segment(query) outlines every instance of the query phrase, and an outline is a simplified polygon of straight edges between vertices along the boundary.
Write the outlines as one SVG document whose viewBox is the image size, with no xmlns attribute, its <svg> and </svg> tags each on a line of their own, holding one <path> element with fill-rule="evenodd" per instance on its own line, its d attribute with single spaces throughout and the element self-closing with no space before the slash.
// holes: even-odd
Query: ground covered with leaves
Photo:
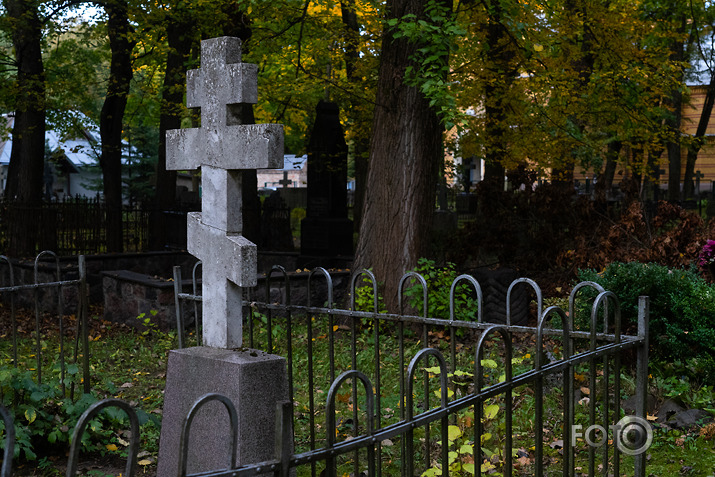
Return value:
<svg viewBox="0 0 715 477">
<path fill-rule="evenodd" d="M 445 257 L 461 264 L 480 263 L 493 259 L 495 265 L 508 266 L 536 279 L 547 297 L 546 304 L 568 308 L 564 298 L 576 279 L 596 281 L 621 298 L 624 316 L 635 317 L 638 295 L 651 295 L 651 355 L 648 418 L 653 427 L 654 442 L 647 454 L 649 475 L 715 475 L 715 337 L 711 320 L 715 313 L 715 288 L 710 277 L 695 267 L 698 253 L 707 239 L 715 236 L 715 220 L 707 224 L 701 218 L 665 202 L 651 216 L 639 202 L 624 207 L 617 216 L 595 204 L 560 200 L 557 192 L 542 190 L 533 194 L 509 195 L 490 203 L 485 224 L 464 227 Z M 14 337 L 7 304 L 0 304 L 0 398 L 18 422 L 15 475 L 44 476 L 64 475 L 70 434 L 79 416 L 90 404 L 108 396 L 123 399 L 138 410 L 141 426 L 138 475 L 155 475 L 168 351 L 178 345 L 175 332 L 160 332 L 153 325 L 133 327 L 105 322 L 100 307 L 90 310 L 90 395 L 83 395 L 82 349 L 76 346 L 76 317 L 64 316 L 63 350 L 68 359 L 62 383 L 59 359 L 61 336 L 58 318 L 47 314 L 40 315 L 39 350 L 36 341 L 36 316 L 33 310 L 18 310 Z M 93 420 L 82 441 L 81 475 L 122 475 L 130 437 L 123 413 L 113 412 Z M 534 390 L 525 385 L 514 392 L 514 472 L 520 475 L 534 474 Z M 483 418 L 487 431 L 480 444 L 485 451 L 484 474 L 504 474 L 504 400 L 496 399 L 486 404 Z M 472 475 L 476 464 L 471 456 L 474 410 L 455 415 L 449 426 L 450 475 Z M 429 331 L 429 346 L 447 350 L 454 338 L 456 348 L 467 358 L 449 378 L 458 396 L 469 392 L 475 337 L 467 332 L 456 336 L 437 329 Z M 447 318 L 449 284 L 462 270 L 457 266 L 438 267 L 435 261 L 423 260 L 418 268 L 430 284 L 429 316 Z M 562 461 L 561 426 L 563 399 L 557 386 L 551 383 L 544 426 L 545 464 L 556 470 Z M 307 390 L 307 379 L 295 379 L 296 449 L 303 449 L 309 440 L 310 392 L 323 399 L 331 383 L 326 380 Z M 313 332 L 297 324 L 291 329 L 296 341 L 304 344 L 294 349 L 295 370 L 305 369 L 308 360 L 305 343 L 310 342 L 317 356 L 324 355 L 328 346 L 325 318 L 312 317 Z M 383 425 L 399 420 L 399 393 L 396 379 L 384 379 L 381 417 Z M 598 390 L 589 388 L 588 370 L 576 370 L 577 417 L 586 423 L 589 400 L 597 398 Z M 339 430 L 341 439 L 351 438 L 353 404 L 349 392 L 338 393 Z M 381 326 L 384 368 L 398 367 L 393 323 Z M 512 363 L 518 373 L 533 368 L 533 337 L 519 340 Z M 374 354 L 369 345 L 375 325 L 366 324 L 359 334 L 357 363 L 369 366 Z M 399 441 L 384 442 L 382 447 L 385 476 L 399 468 Z M 415 451 L 427 477 L 438 470 L 429 457 L 438 451 L 439 445 Z M 622 370 L 624 408 L 634 391 L 633 369 L 627 366 Z M 349 350 L 348 326 L 336 324 L 336 350 Z M 277 337 L 287 330 L 276 320 L 271 331 L 275 340 L 271 352 L 286 355 Z M 576 451 L 577 472 L 587 473 L 586 448 Z M 328 363 L 315 358 L 316 376 L 328 376 Z M 431 367 L 431 393 L 439 393 L 439 373 Z M 339 352 L 335 363 L 349 368 L 351 353 Z M 371 310 L 371 297 L 359 291 L 355 301 Z M 418 332 L 406 353 L 413 356 L 422 345 Z M 473 297 L 459 289 L 467 309 L 475 310 Z M 421 290 L 407 290 L 407 300 L 421 300 Z M 626 321 L 623 332 L 634 333 L 636 323 Z M 38 384 L 38 353 L 41 357 L 43 384 Z M 13 340 L 17 340 L 17 368 L 13 361 Z M 559 343 L 550 343 L 550 352 L 558 356 Z M 256 336 L 259 342 L 268 341 L 265 330 Z M 496 358 L 487 357 L 482 364 L 488 368 Z M 322 415 L 325 406 L 319 405 L 313 417 Z M 554 207 L 564 209 L 562 215 L 554 214 Z M 325 432 L 318 420 L 317 433 Z M 524 200 L 535 206 L 522 208 Z M 500 378 L 495 368 L 491 379 Z M 627 466 L 621 474 L 633 473 Z"/>
</svg>

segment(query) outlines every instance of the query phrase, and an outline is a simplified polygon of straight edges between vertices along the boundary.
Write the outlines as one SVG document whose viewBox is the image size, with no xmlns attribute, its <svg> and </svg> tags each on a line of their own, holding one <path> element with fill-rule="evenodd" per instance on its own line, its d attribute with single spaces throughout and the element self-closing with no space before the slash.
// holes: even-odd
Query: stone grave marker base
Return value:
<svg viewBox="0 0 715 477">
<path fill-rule="evenodd" d="M 286 360 L 281 357 L 250 349 L 230 350 L 205 347 L 194 347 L 170 351 L 168 362 L 157 474 L 158 477 L 175 477 L 178 471 L 180 438 L 184 421 L 194 403 L 207 393 L 217 393 L 228 397 L 234 404 L 238 415 L 237 460 L 239 465 L 259 462 L 272 459 L 274 455 L 276 403 L 288 400 L 288 386 Z M 202 407 L 194 419 L 190 431 L 187 468 L 188 474 L 229 468 L 230 464 L 229 435 L 229 416 L 223 404 L 213 400 Z"/>
</svg>

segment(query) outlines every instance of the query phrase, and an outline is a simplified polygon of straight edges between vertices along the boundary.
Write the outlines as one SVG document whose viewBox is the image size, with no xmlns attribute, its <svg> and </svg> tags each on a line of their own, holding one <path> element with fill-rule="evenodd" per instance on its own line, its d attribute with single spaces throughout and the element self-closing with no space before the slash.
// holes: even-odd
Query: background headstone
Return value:
<svg viewBox="0 0 715 477">
<path fill-rule="evenodd" d="M 331 257 L 353 255 L 353 226 L 347 215 L 347 155 L 348 151 L 339 117 L 339 109 L 335 103 L 320 101 L 316 109 L 316 119 L 311 135 L 308 151 L 308 192 L 307 215 L 301 225 L 301 254 L 305 256 Z"/>
</svg>

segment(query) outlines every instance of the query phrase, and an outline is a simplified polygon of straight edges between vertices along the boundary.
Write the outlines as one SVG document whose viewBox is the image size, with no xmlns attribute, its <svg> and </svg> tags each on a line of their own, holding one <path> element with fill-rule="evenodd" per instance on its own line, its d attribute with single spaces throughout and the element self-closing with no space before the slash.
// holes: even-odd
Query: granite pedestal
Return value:
<svg viewBox="0 0 715 477">
<path fill-rule="evenodd" d="M 238 416 L 237 461 L 239 465 L 261 462 L 275 457 L 274 453 L 276 408 L 277 402 L 288 401 L 288 383 L 286 362 L 284 358 L 251 349 L 231 350 L 202 347 L 196 347 L 170 351 L 169 356 L 157 473 L 157 477 L 176 477 L 179 464 L 179 447 L 183 423 L 193 404 L 206 393 L 217 393 L 226 396 L 234 403 Z M 187 470 L 188 474 L 229 468 L 231 453 L 229 447 L 229 419 L 227 411 L 221 403 L 214 401 L 206 404 L 197 414 L 190 429 Z"/>
</svg>

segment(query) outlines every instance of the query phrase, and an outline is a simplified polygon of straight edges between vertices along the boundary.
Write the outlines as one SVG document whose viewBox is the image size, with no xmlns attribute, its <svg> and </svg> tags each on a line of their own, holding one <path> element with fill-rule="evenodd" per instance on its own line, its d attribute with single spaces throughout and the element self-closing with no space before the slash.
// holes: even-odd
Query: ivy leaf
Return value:
<svg viewBox="0 0 715 477">
<path fill-rule="evenodd" d="M 37 417 L 37 413 L 35 409 L 34 408 L 30 408 L 25 411 L 24 415 L 27 420 L 29 424 L 31 424 L 35 421 Z"/>
</svg>

